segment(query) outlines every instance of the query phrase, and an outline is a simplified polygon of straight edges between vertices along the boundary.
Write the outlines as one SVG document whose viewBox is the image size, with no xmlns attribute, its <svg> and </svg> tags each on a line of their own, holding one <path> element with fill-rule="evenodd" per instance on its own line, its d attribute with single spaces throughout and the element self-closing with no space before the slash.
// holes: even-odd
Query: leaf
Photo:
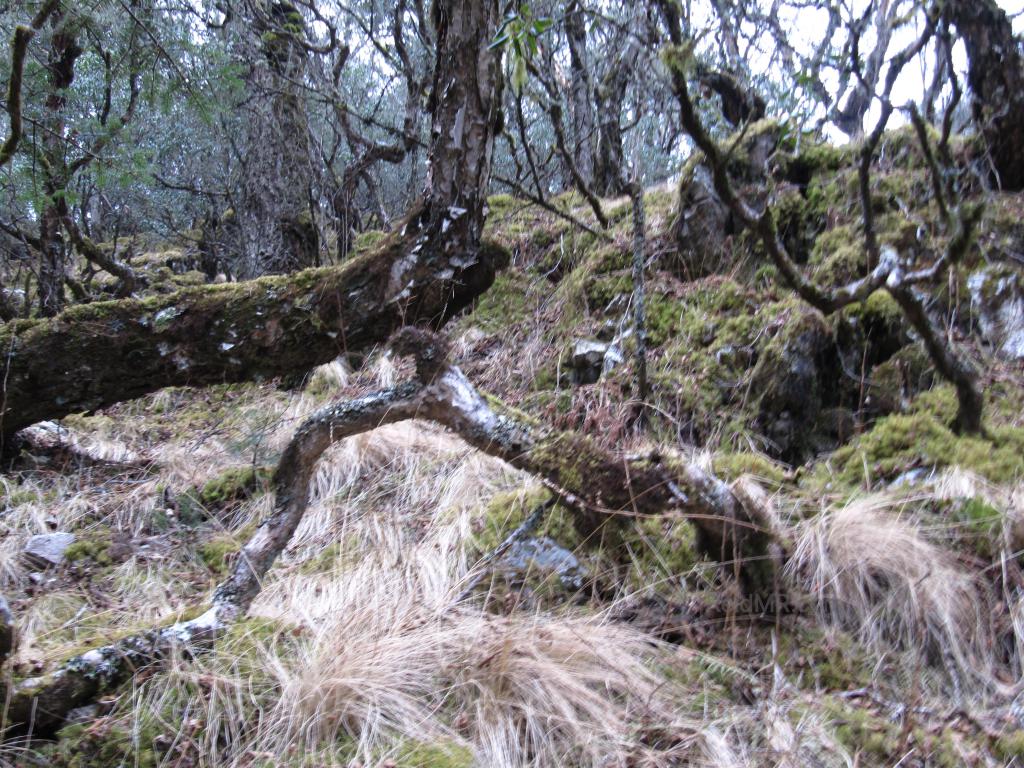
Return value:
<svg viewBox="0 0 1024 768">
<path fill-rule="evenodd" d="M 511 81 L 514 91 L 518 94 L 520 94 L 527 81 L 527 71 L 525 59 L 520 56 L 515 58 L 513 68 Z"/>
</svg>

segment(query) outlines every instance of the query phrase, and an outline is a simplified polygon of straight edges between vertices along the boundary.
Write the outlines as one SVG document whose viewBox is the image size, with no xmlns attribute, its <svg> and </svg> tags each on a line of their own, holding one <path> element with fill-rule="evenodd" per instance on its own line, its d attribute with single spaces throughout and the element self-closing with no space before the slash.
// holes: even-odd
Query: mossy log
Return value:
<svg viewBox="0 0 1024 768">
<path fill-rule="evenodd" d="M 153 298 L 99 302 L 73 307 L 50 319 L 14 321 L 0 327 L 0 347 L 4 352 L 0 438 L 7 447 L 14 432 L 39 421 L 92 411 L 169 386 L 196 386 L 267 378 L 309 369 L 341 354 L 365 351 L 404 324 L 425 323 L 437 327 L 489 287 L 497 270 L 507 263 L 507 251 L 487 244 L 471 255 L 433 247 L 414 213 L 400 230 L 371 251 L 338 266 L 232 284 L 200 286 Z"/>
<path fill-rule="evenodd" d="M 358 399 L 327 406 L 308 419 L 297 431 L 283 453 L 274 475 L 275 507 L 241 551 L 232 572 L 215 591 L 212 606 L 199 617 L 131 636 L 72 658 L 47 675 L 0 686 L 0 695 L 7 700 L 7 724 L 14 729 L 31 725 L 38 734 L 59 728 L 68 712 L 125 682 L 140 668 L 160 661 L 177 652 L 192 654 L 205 650 L 228 625 L 244 617 L 275 560 L 288 544 L 308 508 L 311 478 L 323 453 L 335 442 L 389 423 L 423 418 L 448 427 L 477 449 L 537 476 L 574 512 L 577 529 L 590 536 L 608 523 L 632 517 L 681 511 L 702 534 L 698 543 L 710 557 L 726 562 L 742 575 L 748 588 L 765 589 L 778 559 L 770 551 L 779 540 L 764 505 L 740 488 L 734 489 L 699 467 L 684 462 L 619 456 L 600 448 L 585 436 L 555 430 L 530 422 L 499 402 L 482 397 L 459 369 L 447 365 L 443 341 L 433 334 L 405 328 L 396 339 L 395 351 L 416 355 L 417 379 Z"/>
</svg>

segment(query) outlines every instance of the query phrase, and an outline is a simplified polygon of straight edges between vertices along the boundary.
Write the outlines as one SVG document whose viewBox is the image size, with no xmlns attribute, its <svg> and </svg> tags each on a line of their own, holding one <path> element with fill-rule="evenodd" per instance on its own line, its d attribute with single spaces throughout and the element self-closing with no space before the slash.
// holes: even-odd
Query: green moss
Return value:
<svg viewBox="0 0 1024 768">
<path fill-rule="evenodd" d="M 1008 765 L 1013 761 L 1019 762 L 1024 760 L 1024 730 L 1018 729 L 1001 734 L 995 741 L 994 746 L 994 752 L 1000 759 L 1006 761 Z"/>
<path fill-rule="evenodd" d="M 530 513 L 549 498 L 549 492 L 540 486 L 529 490 L 518 490 L 496 494 L 484 508 L 481 515 L 475 520 L 473 528 L 473 546 L 481 554 L 486 554 L 497 548 L 513 530 L 523 523 Z M 547 513 L 535 535 L 550 537 L 566 548 L 573 550 L 579 541 L 568 513 L 561 507 L 557 505 Z"/>
<path fill-rule="evenodd" d="M 798 625 L 793 633 L 783 633 L 779 639 L 779 652 L 785 667 L 793 672 L 803 688 L 816 692 L 851 690 L 870 685 L 877 662 L 877 658 L 855 642 L 852 636 L 844 632 L 833 630 L 824 630 L 815 626 Z"/>
<path fill-rule="evenodd" d="M 856 486 L 868 480 L 872 482 L 883 481 L 916 467 L 960 467 L 971 470 L 995 482 L 1010 483 L 1024 477 L 1024 429 L 1012 426 L 990 426 L 985 437 L 956 435 L 951 428 L 956 410 L 956 398 L 952 387 L 944 385 L 919 395 L 908 413 L 890 415 L 879 420 L 874 427 L 851 444 L 836 451 L 829 462 L 818 467 L 816 473 L 821 478 Z"/>
<path fill-rule="evenodd" d="M 761 454 L 748 452 L 720 452 L 713 457 L 712 464 L 715 474 L 726 480 L 735 480 L 744 475 L 752 475 L 774 486 L 781 486 L 787 482 L 789 475 L 784 466 Z"/>
<path fill-rule="evenodd" d="M 534 282 L 523 271 L 509 270 L 498 275 L 491 288 L 478 299 L 468 320 L 470 324 L 488 333 L 500 333 L 527 319 L 539 302 L 540 297 Z"/>
<path fill-rule="evenodd" d="M 127 722 L 115 722 L 102 729 L 93 728 L 86 724 L 76 724 L 67 726 L 58 732 L 56 744 L 48 751 L 47 757 L 53 768 L 109 768 L 113 766 L 126 765 L 138 768 L 156 768 L 162 763 L 162 756 L 153 745 L 162 732 L 156 717 L 145 719 L 133 727 Z"/>
<path fill-rule="evenodd" d="M 100 566 L 110 566 L 113 562 L 110 553 L 111 539 L 109 529 L 99 531 L 92 531 L 84 535 L 80 533 L 76 536 L 75 542 L 70 545 L 65 552 L 65 556 L 68 562 L 75 563 L 90 561 Z"/>
<path fill-rule="evenodd" d="M 274 470 L 268 467 L 255 467 L 251 466 L 229 468 L 214 479 L 209 481 L 199 490 L 197 498 L 199 502 L 208 507 L 221 507 L 231 502 L 241 500 L 266 491 Z"/>
<path fill-rule="evenodd" d="M 219 575 L 226 575 L 231 558 L 241 550 L 243 544 L 236 537 L 226 533 L 218 533 L 200 544 L 197 551 L 201 560 L 212 573 Z"/>
<path fill-rule="evenodd" d="M 622 543 L 631 555 L 631 569 L 626 579 L 637 589 L 648 588 L 653 584 L 672 590 L 678 585 L 678 577 L 689 573 L 703 559 L 697 550 L 695 531 L 691 523 L 676 516 L 643 517 L 622 534 Z"/>
<path fill-rule="evenodd" d="M 472 750 L 467 746 L 452 742 L 440 741 L 432 742 L 417 742 L 404 744 L 398 749 L 396 759 L 390 763 L 397 768 L 471 768 L 474 764 L 474 758 Z"/>
<path fill-rule="evenodd" d="M 956 539 L 966 541 L 980 557 L 993 558 L 998 551 L 1005 517 L 1002 512 L 989 504 L 983 499 L 975 497 L 954 503 L 949 511 L 949 515 L 957 526 L 955 533 Z"/>
<path fill-rule="evenodd" d="M 852 753 L 866 757 L 872 765 L 891 764 L 890 760 L 895 757 L 900 743 L 901 727 L 887 718 L 876 714 L 869 710 L 852 706 L 833 698 L 828 698 L 823 701 L 837 740 Z"/>
<path fill-rule="evenodd" d="M 354 239 L 353 246 L 353 250 L 357 252 L 368 251 L 374 248 L 383 242 L 388 236 L 387 232 L 376 230 L 369 230 L 357 234 Z"/>
</svg>

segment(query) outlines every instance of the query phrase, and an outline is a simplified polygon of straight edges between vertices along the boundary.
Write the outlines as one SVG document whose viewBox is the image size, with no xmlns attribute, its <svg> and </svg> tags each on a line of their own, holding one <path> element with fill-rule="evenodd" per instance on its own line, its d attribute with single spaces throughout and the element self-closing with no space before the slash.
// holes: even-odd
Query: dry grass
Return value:
<svg viewBox="0 0 1024 768">
<path fill-rule="evenodd" d="M 451 750 L 451 765 L 502 766 L 846 766 L 854 764 L 835 736 L 834 726 L 786 668 L 764 667 L 764 657 L 724 661 L 711 652 L 672 649 L 633 628 L 610 622 L 608 605 L 539 610 L 507 609 L 505 616 L 486 612 L 476 598 L 457 601 L 475 568 L 470 540 L 492 495 L 529 486 L 529 479 L 430 424 L 407 422 L 375 430 L 332 447 L 317 469 L 308 514 L 246 621 L 210 656 L 180 662 L 140 684 L 123 698 L 112 718 L 134 735 L 136 751 L 150 748 L 154 733 L 160 734 L 165 765 L 175 765 L 184 750 L 209 766 L 285 765 L 410 767 L 423 764 L 421 750 Z M 149 548 L 84 580 L 45 589 L 21 613 L 23 664 L 60 658 L 77 646 L 145 626 L 205 600 L 217 577 L 200 564 L 194 550 L 216 531 L 242 539 L 271 508 L 269 494 L 245 501 L 194 529 L 155 537 L 148 528 L 166 485 L 178 492 L 280 450 L 301 420 L 335 391 L 349 386 L 348 373 L 327 367 L 299 394 L 258 386 L 215 396 L 231 402 L 223 417 L 152 443 L 150 417 L 127 406 L 125 419 L 99 421 L 94 437 L 86 420 L 74 428 L 112 455 L 148 444 L 157 475 L 90 484 L 79 477 L 35 474 L 8 481 L 7 499 L 18 498 L 1 522 L 0 573 L 6 588 L 24 584 L 27 571 L 18 556 L 25 537 L 51 528 L 120 532 Z M 820 624 L 850 628 L 879 658 L 924 648 L 921 659 L 946 669 L 949 679 L 978 688 L 990 678 L 986 605 L 972 576 L 886 499 L 866 499 L 800 525 L 790 575 L 794 585 L 812 596 Z M 1022 490 L 987 487 L 973 476 L 947 472 L 928 491 L 939 498 L 983 498 L 1015 520 Z M 382 355 L 354 376 L 383 385 L 405 375 L 394 360 Z M 176 389 L 153 397 L 172 413 L 189 405 Z M 680 581 L 681 601 L 717 586 Z M 798 505 L 788 492 L 771 500 L 785 515 Z M 1024 607 L 1012 599 L 1009 610 L 1024 638 Z M 739 702 L 738 689 L 757 691 L 754 705 Z M 694 459 L 710 465 L 707 451 Z"/>
<path fill-rule="evenodd" d="M 895 514 L 893 498 L 868 497 L 822 514 L 802 526 L 788 567 L 790 575 L 813 599 L 822 624 L 836 624 L 854 631 L 863 643 L 882 652 L 892 648 L 921 650 L 927 660 L 938 661 L 955 683 L 963 678 L 983 685 L 991 680 L 992 664 L 986 602 L 974 578 L 960 566 L 953 555 L 925 539 L 915 524 Z"/>
<path fill-rule="evenodd" d="M 284 754 L 292 750 L 317 755 L 318 764 L 387 765 L 420 741 L 445 744 L 473 753 L 475 766 L 617 765 L 635 756 L 694 750 L 699 742 L 695 728 L 674 714 L 670 696 L 675 690 L 653 665 L 666 651 L 642 633 L 605 621 L 601 615 L 487 614 L 475 605 L 453 603 L 468 568 L 458 521 L 438 524 L 416 544 L 396 546 L 404 537 L 394 529 L 392 544 L 364 550 L 361 557 L 325 573 L 305 574 L 293 571 L 268 586 L 253 609 L 256 616 L 289 630 L 268 636 L 256 632 L 231 639 L 231 651 L 180 667 L 139 692 L 137 719 L 144 720 L 147 712 L 167 707 L 170 688 L 178 689 L 178 707 L 205 713 L 206 733 L 201 748 L 214 765 L 244 765 L 253 754 Z M 640 741 L 641 725 L 652 720 L 675 737 L 666 747 L 653 747 Z M 233 729 L 227 751 L 222 739 Z"/>
</svg>

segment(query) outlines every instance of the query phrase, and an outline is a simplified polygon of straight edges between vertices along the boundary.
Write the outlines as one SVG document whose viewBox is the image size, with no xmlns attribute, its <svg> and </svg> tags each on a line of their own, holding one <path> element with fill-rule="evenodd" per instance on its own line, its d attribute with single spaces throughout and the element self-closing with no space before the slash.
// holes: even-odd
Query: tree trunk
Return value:
<svg viewBox="0 0 1024 768">
<path fill-rule="evenodd" d="M 407 241 L 397 236 L 343 265 L 240 283 L 202 286 L 148 299 L 99 302 L 71 308 L 51 319 L 14 321 L 0 328 L 0 346 L 4 351 L 2 438 L 7 446 L 12 433 L 38 421 L 91 411 L 170 386 L 202 386 L 225 382 L 255 380 L 308 369 L 342 354 L 364 351 L 382 341 L 403 324 L 425 322 L 437 327 L 489 287 L 497 269 L 507 264 L 508 253 L 497 247 L 477 247 L 477 257 L 469 262 L 458 248 L 447 254 L 437 249 L 427 255 L 410 254 Z"/>
<path fill-rule="evenodd" d="M 594 174 L 594 155 L 593 140 L 596 132 L 593 103 L 593 85 L 587 49 L 586 24 L 583 10 L 578 0 L 573 0 L 566 11 L 565 22 L 566 37 L 570 53 L 572 115 L 575 143 L 574 152 L 576 167 L 588 187 L 593 184 Z"/>
<path fill-rule="evenodd" d="M 53 32 L 51 36 L 47 62 L 49 78 L 46 102 L 46 125 L 42 135 L 42 161 L 46 199 L 40 221 L 40 253 L 39 286 L 40 312 L 45 316 L 53 316 L 63 308 L 66 261 L 66 245 L 61 234 L 61 218 L 58 206 L 66 191 L 67 173 L 65 150 L 65 110 L 68 90 L 73 83 L 75 64 L 84 51 L 78 44 L 73 29 L 68 29 L 74 22 L 66 23 L 64 11 L 58 10 L 52 17 Z"/>
<path fill-rule="evenodd" d="M 1010 19 L 994 0 L 951 0 L 943 5 L 946 19 L 956 27 L 966 46 L 969 64 L 969 83 L 972 91 L 975 118 L 986 141 L 1001 188 L 1008 191 L 1024 190 L 1024 60 L 1019 42 L 1014 35 Z"/>
<path fill-rule="evenodd" d="M 435 67 L 430 101 L 432 124 L 424 202 L 419 214 L 410 223 L 419 228 L 415 243 L 427 252 L 440 250 L 450 258 L 471 262 L 477 260 L 483 226 L 495 133 L 501 118 L 501 97 L 502 77 L 500 51 L 491 49 L 490 45 L 501 17 L 497 0 L 436 0 L 433 7 L 436 47 Z M 409 255 L 413 259 L 420 258 L 418 253 Z"/>
<path fill-rule="evenodd" d="M 625 193 L 623 169 L 624 159 L 622 130 L 620 122 L 623 103 L 630 80 L 634 72 L 639 49 L 635 35 L 629 35 L 621 52 L 610 65 L 609 69 L 596 89 L 596 100 L 598 119 L 598 133 L 594 169 L 594 185 L 596 193 L 602 196 L 616 196 Z"/>
<path fill-rule="evenodd" d="M 247 150 L 242 161 L 241 196 L 230 228 L 235 236 L 233 270 L 242 280 L 272 274 L 286 274 L 319 264 L 319 243 L 310 205 L 309 182 L 312 176 L 308 119 L 302 96 L 302 83 L 305 76 L 307 56 L 301 41 L 305 34 L 305 21 L 295 6 L 285 0 L 274 0 L 268 3 L 258 3 L 243 32 L 247 39 L 244 50 L 252 48 L 253 66 L 249 76 L 248 89 L 251 94 L 251 110 L 248 114 Z"/>
</svg>

